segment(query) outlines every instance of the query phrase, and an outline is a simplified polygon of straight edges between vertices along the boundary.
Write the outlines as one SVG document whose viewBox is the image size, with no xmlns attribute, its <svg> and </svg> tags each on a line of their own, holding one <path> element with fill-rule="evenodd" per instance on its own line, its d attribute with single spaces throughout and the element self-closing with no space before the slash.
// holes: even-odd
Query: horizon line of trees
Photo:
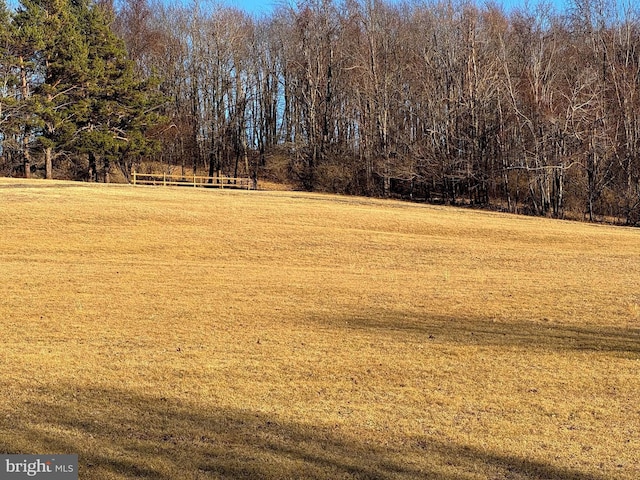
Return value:
<svg viewBox="0 0 640 480">
<path fill-rule="evenodd" d="M 119 166 L 126 178 L 132 167 L 171 169 L 286 181 L 304 189 L 500 208 L 507 211 L 563 218 L 610 219 L 631 225 L 640 225 L 640 16 L 637 6 L 608 0 L 574 0 L 567 12 L 558 12 L 546 3 L 508 13 L 494 3 L 480 7 L 469 1 L 392 2 L 381 0 L 305 0 L 276 8 L 271 15 L 257 18 L 234 8 L 205 3 L 171 6 L 144 0 L 98 3 L 87 0 L 23 0 L 17 10 L 0 14 L 0 79 L 4 79 L 0 104 L 1 169 L 10 175 L 27 174 L 35 163 L 75 178 L 95 179 L 99 165 L 107 179 L 109 169 Z M 74 38 L 41 22 L 46 41 L 36 46 L 10 32 L 29 27 L 38 14 L 78 32 L 77 40 L 58 45 L 53 37 Z M 49 53 L 55 48 L 71 57 Z"/>
</svg>

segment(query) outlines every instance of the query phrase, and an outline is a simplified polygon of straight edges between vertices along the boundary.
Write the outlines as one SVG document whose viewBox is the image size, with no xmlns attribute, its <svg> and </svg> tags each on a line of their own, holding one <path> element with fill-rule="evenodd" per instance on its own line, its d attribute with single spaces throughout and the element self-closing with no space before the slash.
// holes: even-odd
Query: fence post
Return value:
<svg viewBox="0 0 640 480">
<path fill-rule="evenodd" d="M 132 176 L 133 174 L 133 184 L 135 187 L 136 183 L 136 172 L 134 169 Z"/>
</svg>

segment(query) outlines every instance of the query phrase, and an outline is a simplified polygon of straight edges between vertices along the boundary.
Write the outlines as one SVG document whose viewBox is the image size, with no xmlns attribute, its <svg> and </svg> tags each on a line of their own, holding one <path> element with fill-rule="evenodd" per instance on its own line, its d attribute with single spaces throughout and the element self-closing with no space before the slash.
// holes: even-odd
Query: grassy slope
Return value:
<svg viewBox="0 0 640 480">
<path fill-rule="evenodd" d="M 0 451 L 15 453 L 79 453 L 82 478 L 262 478 L 637 479 L 640 475 L 640 231 L 635 230 L 364 199 L 284 192 L 243 192 L 96 186 L 0 180 Z"/>
</svg>

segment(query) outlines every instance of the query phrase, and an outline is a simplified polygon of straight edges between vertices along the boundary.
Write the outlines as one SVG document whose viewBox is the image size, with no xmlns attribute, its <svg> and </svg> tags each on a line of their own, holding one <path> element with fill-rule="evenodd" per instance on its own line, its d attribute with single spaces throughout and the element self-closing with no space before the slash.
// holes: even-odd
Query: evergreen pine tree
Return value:
<svg viewBox="0 0 640 480">
<path fill-rule="evenodd" d="M 90 177 L 97 178 L 98 163 L 102 161 L 105 181 L 109 182 L 109 169 L 114 162 L 128 179 L 134 161 L 143 155 L 150 154 L 158 144 L 147 137 L 148 130 L 161 120 L 158 110 L 161 100 L 155 89 L 156 85 L 152 80 L 143 81 L 137 78 L 133 62 L 128 59 L 124 42 L 112 32 L 113 15 L 108 9 L 98 4 L 87 3 L 81 18 L 81 23 L 88 46 L 89 67 L 92 74 L 87 83 L 87 89 L 91 105 L 82 133 L 81 148 L 89 154 L 90 164 L 89 169 Z"/>
<path fill-rule="evenodd" d="M 12 32 L 11 15 L 4 0 L 0 0 L 0 154 L 4 155 L 10 128 L 11 112 L 15 106 L 16 102 L 16 98 L 13 94 L 15 85 L 15 71 L 16 63 L 12 56 L 11 42 L 13 36 Z"/>
<path fill-rule="evenodd" d="M 159 100 L 152 82 L 137 79 L 123 43 L 111 30 L 112 16 L 106 8 L 90 0 L 22 0 L 14 21 L 14 26 L 21 34 L 21 51 L 24 65 L 31 65 L 31 71 L 22 75 L 30 83 L 24 91 L 30 91 L 23 118 L 25 132 L 34 132 L 44 160 L 46 178 L 52 178 L 55 158 L 63 154 L 78 162 L 81 156 L 89 156 L 89 178 L 97 179 L 97 164 L 101 159 L 104 167 L 104 179 L 108 182 L 110 166 L 115 162 L 128 175 L 132 160 L 150 151 L 155 144 L 146 137 L 147 129 L 160 119 L 156 112 Z"/>
<path fill-rule="evenodd" d="M 31 95 L 34 83 L 41 78 L 40 70 L 38 66 L 37 53 L 43 42 L 42 31 L 37 27 L 39 15 L 36 10 L 29 11 L 20 7 L 12 17 L 8 28 L 9 34 L 9 40 L 7 44 L 7 59 L 10 64 L 8 68 L 12 78 L 13 96 L 15 100 L 15 109 L 11 121 L 7 122 L 16 140 L 16 146 L 22 158 L 21 162 L 25 178 L 30 178 L 32 165 L 31 152 L 34 137 L 36 118 L 33 113 L 33 107 Z"/>
</svg>

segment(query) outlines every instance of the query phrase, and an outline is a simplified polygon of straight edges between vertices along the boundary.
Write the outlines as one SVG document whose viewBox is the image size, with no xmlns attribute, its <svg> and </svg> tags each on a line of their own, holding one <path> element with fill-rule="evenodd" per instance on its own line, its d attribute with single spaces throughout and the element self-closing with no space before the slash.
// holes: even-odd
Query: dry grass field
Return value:
<svg viewBox="0 0 640 480">
<path fill-rule="evenodd" d="M 81 479 L 335 478 L 378 479 L 640 479 L 640 230 L 369 199 L 300 193 L 116 186 L 0 179 L 0 453 L 78 453 Z"/>
</svg>

